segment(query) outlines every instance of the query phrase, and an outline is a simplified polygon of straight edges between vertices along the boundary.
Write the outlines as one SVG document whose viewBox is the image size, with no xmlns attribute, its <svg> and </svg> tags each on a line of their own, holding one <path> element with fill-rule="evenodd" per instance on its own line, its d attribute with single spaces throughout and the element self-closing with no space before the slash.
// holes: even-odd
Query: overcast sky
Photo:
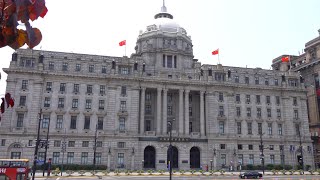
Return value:
<svg viewBox="0 0 320 180">
<path fill-rule="evenodd" d="M 272 59 L 284 54 L 298 55 L 302 50 L 306 42 L 319 36 L 318 31 L 320 27 L 320 0 L 165 0 L 167 10 L 174 16 L 174 20 L 187 31 L 193 40 L 194 56 L 203 64 L 217 64 L 217 56 L 210 55 L 212 51 L 218 48 L 220 49 L 220 61 L 222 65 L 254 68 L 259 67 L 266 69 L 270 69 Z M 45 18 L 32 22 L 32 26 L 39 28 L 42 32 L 43 38 L 41 44 L 34 48 L 45 50 L 114 56 L 124 56 L 124 47 L 119 47 L 118 43 L 123 40 L 127 40 L 127 55 L 133 53 L 136 40 L 140 30 L 145 30 L 147 25 L 154 24 L 154 15 L 160 11 L 162 4 L 162 0 L 47 0 L 46 4 L 49 10 Z M 2 77 L 0 83 L 0 95 L 4 96 L 6 75 L 1 68 L 8 68 L 14 50 L 7 48 L 0 48 L 0 65 Z"/>
</svg>

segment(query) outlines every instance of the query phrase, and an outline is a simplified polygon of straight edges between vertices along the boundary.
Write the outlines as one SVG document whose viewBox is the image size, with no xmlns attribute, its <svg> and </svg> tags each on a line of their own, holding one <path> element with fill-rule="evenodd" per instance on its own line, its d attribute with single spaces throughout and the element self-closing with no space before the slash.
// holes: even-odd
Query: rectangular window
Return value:
<svg viewBox="0 0 320 180">
<path fill-rule="evenodd" d="M 47 82 L 46 85 L 46 91 L 52 91 L 52 82 Z"/>
<path fill-rule="evenodd" d="M 21 157 L 21 152 L 11 152 L 11 159 L 20 159 Z"/>
<path fill-rule="evenodd" d="M 243 165 L 243 154 L 238 154 L 238 163 L 241 165 Z"/>
<path fill-rule="evenodd" d="M 172 97 L 173 97 L 172 93 L 168 93 L 167 97 L 168 101 L 168 102 L 172 102 Z M 190 100 L 190 95 L 189 98 Z"/>
<path fill-rule="evenodd" d="M 20 96 L 19 106 L 25 106 L 26 104 L 26 96 Z"/>
<path fill-rule="evenodd" d="M 105 101 L 103 100 L 99 100 L 99 110 L 104 110 Z"/>
<path fill-rule="evenodd" d="M 49 115 L 43 115 L 42 124 L 42 128 L 46 128 L 47 129 L 49 125 L 50 117 Z"/>
<path fill-rule="evenodd" d="M 172 106 L 168 105 L 170 106 L 167 106 L 167 113 L 168 115 L 172 115 L 173 113 Z M 189 108 L 189 117 L 190 115 L 190 106 Z M 192 115 L 192 110 L 191 112 L 191 117 Z"/>
<path fill-rule="evenodd" d="M 250 103 L 251 99 L 250 100 L 250 95 L 246 95 L 246 103 Z"/>
<path fill-rule="evenodd" d="M 146 105 L 146 107 L 145 107 L 145 114 L 149 114 L 150 115 L 151 114 L 151 105 Z M 168 109 L 170 108 L 168 107 Z M 169 112 L 169 111 L 168 111 Z M 168 113 L 169 114 L 169 113 Z"/>
<path fill-rule="evenodd" d="M 107 70 L 106 66 L 102 66 L 102 68 L 101 73 L 106 74 Z"/>
<path fill-rule="evenodd" d="M 43 161 L 45 156 L 45 152 L 39 152 L 38 155 L 38 159 Z"/>
<path fill-rule="evenodd" d="M 285 155 L 283 154 L 281 154 L 280 157 L 281 164 L 284 165 L 285 163 Z"/>
<path fill-rule="evenodd" d="M 71 116 L 70 127 L 70 129 L 76 129 L 77 123 L 77 116 Z"/>
<path fill-rule="evenodd" d="M 247 108 L 247 117 L 251 117 L 251 108 Z"/>
<path fill-rule="evenodd" d="M 239 83 L 239 76 L 235 76 L 235 83 Z"/>
<path fill-rule="evenodd" d="M 82 143 L 82 147 L 89 147 L 89 141 L 83 141 Z"/>
<path fill-rule="evenodd" d="M 294 119 L 298 119 L 299 118 L 298 114 L 298 110 L 294 110 Z"/>
<path fill-rule="evenodd" d="M 278 96 L 276 96 L 276 105 L 280 105 L 280 97 Z"/>
<path fill-rule="evenodd" d="M 239 103 L 240 103 L 240 94 L 236 94 L 236 102 Z"/>
<path fill-rule="evenodd" d="M 6 142 L 6 139 L 1 139 L 1 146 L 5 146 Z"/>
<path fill-rule="evenodd" d="M 123 75 L 128 75 L 129 73 L 129 68 L 127 67 L 119 67 L 119 73 Z"/>
<path fill-rule="evenodd" d="M 238 144 L 238 150 L 242 150 L 243 148 L 242 144 Z"/>
<path fill-rule="evenodd" d="M 73 92 L 75 93 L 79 93 L 79 84 L 74 84 Z"/>
<path fill-rule="evenodd" d="M 125 118 L 124 117 L 120 117 L 119 120 L 119 130 L 120 132 L 124 132 L 125 130 Z"/>
<path fill-rule="evenodd" d="M 220 144 L 220 149 L 226 149 L 226 144 Z"/>
<path fill-rule="evenodd" d="M 54 147 L 60 147 L 61 145 L 61 141 L 59 140 L 54 140 Z"/>
<path fill-rule="evenodd" d="M 275 164 L 275 155 L 270 155 L 270 162 L 271 164 Z"/>
<path fill-rule="evenodd" d="M 94 65 L 89 65 L 89 73 L 93 73 L 94 71 Z"/>
<path fill-rule="evenodd" d="M 124 153 L 118 153 L 118 164 L 119 168 L 123 168 L 124 166 Z"/>
<path fill-rule="evenodd" d="M 45 107 L 49 108 L 50 106 L 50 97 L 45 97 L 44 103 L 44 107 Z"/>
<path fill-rule="evenodd" d="M 220 92 L 219 95 L 219 101 L 223 102 L 222 101 L 224 100 L 223 93 Z"/>
<path fill-rule="evenodd" d="M 224 123 L 225 122 L 221 121 L 219 123 L 219 132 L 220 134 L 224 134 Z"/>
<path fill-rule="evenodd" d="M 122 96 L 126 96 L 127 92 L 126 94 L 126 86 L 122 86 L 121 89 L 121 94 Z"/>
<path fill-rule="evenodd" d="M 78 99 L 73 99 L 72 102 L 72 108 L 78 108 Z"/>
<path fill-rule="evenodd" d="M 126 111 L 126 101 L 121 101 L 120 104 L 120 110 L 122 111 Z"/>
<path fill-rule="evenodd" d="M 248 164 L 254 164 L 254 154 L 249 154 L 249 160 Z"/>
<path fill-rule="evenodd" d="M 277 118 L 281 118 L 281 110 L 279 109 L 277 109 Z"/>
<path fill-rule="evenodd" d="M 84 129 L 90 129 L 90 116 L 85 116 Z"/>
<path fill-rule="evenodd" d="M 75 72 L 76 70 L 76 72 L 80 72 L 81 70 L 81 64 L 76 64 Z"/>
<path fill-rule="evenodd" d="M 147 92 L 145 98 L 146 101 L 150 101 L 151 99 L 151 93 L 149 92 Z M 168 97 L 169 99 L 169 94 Z M 160 92 L 161 94 L 161 91 Z"/>
<path fill-rule="evenodd" d="M 241 122 L 237 122 L 237 134 L 241 134 L 242 133 L 242 129 Z"/>
<path fill-rule="evenodd" d="M 118 142 L 118 148 L 125 148 L 125 142 Z"/>
<path fill-rule="evenodd" d="M 249 122 L 247 123 L 248 133 L 250 136 L 252 133 L 252 124 L 253 123 Z"/>
<path fill-rule="evenodd" d="M 245 84 L 249 84 L 249 77 L 245 77 Z"/>
<path fill-rule="evenodd" d="M 92 105 L 92 100 L 90 99 L 86 99 L 85 109 L 91 109 Z"/>
<path fill-rule="evenodd" d="M 92 93 L 92 85 L 87 85 L 87 93 Z"/>
<path fill-rule="evenodd" d="M 224 116 L 224 106 L 219 106 L 219 116 L 222 117 Z"/>
<path fill-rule="evenodd" d="M 168 68 L 172 68 L 172 57 L 173 56 L 169 55 L 167 57 L 167 66 Z"/>
<path fill-rule="evenodd" d="M 272 135 L 272 123 L 268 123 L 268 135 Z"/>
<path fill-rule="evenodd" d="M 261 135 L 262 133 L 262 123 L 258 123 L 258 134 Z"/>
<path fill-rule="evenodd" d="M 98 128 L 97 126 L 98 130 L 103 130 L 103 117 L 98 117 Z"/>
<path fill-rule="evenodd" d="M 68 152 L 67 155 L 67 164 L 73 164 L 74 160 L 74 152 Z"/>
<path fill-rule="evenodd" d="M 177 56 L 174 56 L 174 68 L 177 68 Z"/>
<path fill-rule="evenodd" d="M 60 152 L 53 152 L 53 156 L 52 163 L 55 164 L 59 164 L 59 160 Z"/>
<path fill-rule="evenodd" d="M 22 87 L 20 87 L 24 90 L 26 90 L 28 87 L 28 80 L 22 80 Z"/>
<path fill-rule="evenodd" d="M 226 165 L 226 154 L 221 154 L 221 165 L 224 166 Z"/>
<path fill-rule="evenodd" d="M 97 141 L 96 146 L 97 147 L 102 147 L 102 143 L 103 145 L 102 141 Z"/>
<path fill-rule="evenodd" d="M 255 77 L 255 84 L 258 85 L 259 83 L 259 77 Z"/>
<path fill-rule="evenodd" d="M 261 118 L 261 108 L 257 108 L 257 118 Z"/>
<path fill-rule="evenodd" d="M 266 103 L 269 104 L 271 103 L 270 96 L 266 96 Z"/>
<path fill-rule="evenodd" d="M 279 85 L 278 80 L 279 79 L 274 79 L 274 85 L 277 86 Z"/>
<path fill-rule="evenodd" d="M 163 63 L 162 61 L 163 67 L 165 67 L 166 63 L 165 59 L 165 55 L 163 55 Z"/>
<path fill-rule="evenodd" d="M 58 101 L 58 108 L 64 108 L 64 98 L 59 98 Z"/>
<path fill-rule="evenodd" d="M 253 145 L 251 144 L 249 144 L 248 147 L 249 150 L 253 150 Z"/>
<path fill-rule="evenodd" d="M 88 164 L 88 152 L 82 152 L 81 155 L 81 164 Z"/>
<path fill-rule="evenodd" d="M 33 145 L 33 140 L 28 140 L 28 145 L 29 147 Z"/>
<path fill-rule="evenodd" d="M 56 128 L 58 129 L 62 129 L 63 127 L 63 115 L 57 115 Z"/>
<path fill-rule="evenodd" d="M 101 95 L 105 94 L 105 85 L 100 85 L 100 93 Z"/>
<path fill-rule="evenodd" d="M 265 85 L 267 85 L 268 87 L 269 83 L 269 79 L 267 78 L 265 78 Z"/>
<path fill-rule="evenodd" d="M 271 109 L 268 108 L 267 111 L 267 117 L 270 118 L 271 118 L 272 114 L 271 113 Z"/>
<path fill-rule="evenodd" d="M 151 131 L 151 120 L 146 120 L 145 123 L 146 121 L 145 127 L 145 131 Z"/>
<path fill-rule="evenodd" d="M 261 103 L 260 96 L 261 95 L 256 95 L 256 103 L 259 104 Z"/>
<path fill-rule="evenodd" d="M 65 92 L 66 90 L 66 83 L 60 83 L 60 92 Z"/>
<path fill-rule="evenodd" d="M 300 128 L 299 124 L 296 124 L 295 127 L 296 135 L 300 136 Z"/>
<path fill-rule="evenodd" d="M 96 158 L 95 158 L 96 160 L 96 164 L 100 165 L 101 164 L 102 154 L 103 153 L 97 152 L 96 154 Z"/>
<path fill-rule="evenodd" d="M 218 81 L 225 81 L 225 74 L 221 73 L 215 73 L 215 80 Z"/>
<path fill-rule="evenodd" d="M 18 128 L 23 127 L 24 114 L 22 113 L 18 113 L 17 124 L 16 128 L 17 127 Z"/>
<path fill-rule="evenodd" d="M 296 106 L 297 106 L 297 98 L 295 97 L 293 97 L 293 105 Z"/>
<path fill-rule="evenodd" d="M 278 135 L 282 135 L 283 131 L 282 133 L 283 130 L 282 129 L 282 124 L 278 124 Z"/>
<path fill-rule="evenodd" d="M 62 71 L 67 71 L 68 69 L 68 63 L 64 62 L 62 65 Z"/>
<path fill-rule="evenodd" d="M 237 117 L 240 117 L 241 115 L 241 108 L 240 107 L 236 107 L 236 113 Z"/>
<path fill-rule="evenodd" d="M 54 62 L 50 61 L 49 64 L 49 70 L 54 70 Z"/>
<path fill-rule="evenodd" d="M 68 143 L 68 147 L 75 147 L 75 141 L 69 141 Z"/>
<path fill-rule="evenodd" d="M 299 82 L 295 79 L 290 79 L 288 80 L 289 86 L 296 87 L 297 87 L 298 83 Z"/>
<path fill-rule="evenodd" d="M 30 68 L 34 67 L 34 60 L 28 59 L 26 61 L 25 67 L 30 67 Z"/>
</svg>

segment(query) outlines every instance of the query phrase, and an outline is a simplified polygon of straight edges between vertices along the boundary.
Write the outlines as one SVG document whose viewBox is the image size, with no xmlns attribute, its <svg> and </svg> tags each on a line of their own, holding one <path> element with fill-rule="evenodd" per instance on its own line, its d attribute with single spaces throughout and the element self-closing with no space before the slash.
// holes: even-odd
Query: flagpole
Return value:
<svg viewBox="0 0 320 180">
<path fill-rule="evenodd" d="M 126 43 L 125 45 L 125 57 L 126 55 Z"/>
<path fill-rule="evenodd" d="M 220 50 L 218 48 L 218 62 L 220 65 L 220 61 L 219 57 L 220 51 L 219 53 Z"/>
</svg>

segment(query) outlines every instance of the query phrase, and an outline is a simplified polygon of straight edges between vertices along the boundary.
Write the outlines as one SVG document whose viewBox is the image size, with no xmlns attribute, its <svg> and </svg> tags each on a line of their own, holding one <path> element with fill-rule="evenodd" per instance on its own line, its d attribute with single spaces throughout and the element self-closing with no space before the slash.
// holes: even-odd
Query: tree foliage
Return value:
<svg viewBox="0 0 320 180">
<path fill-rule="evenodd" d="M 21 47 L 26 43 L 30 49 L 36 46 L 40 43 L 42 39 L 42 35 L 40 30 L 31 26 L 30 21 L 35 21 L 39 17 L 44 17 L 48 11 L 47 7 L 45 5 L 45 0 L 0 0 L 0 48 L 8 46 L 14 49 L 17 49 Z M 18 25 L 24 25 L 26 29 L 18 29 Z"/>
</svg>

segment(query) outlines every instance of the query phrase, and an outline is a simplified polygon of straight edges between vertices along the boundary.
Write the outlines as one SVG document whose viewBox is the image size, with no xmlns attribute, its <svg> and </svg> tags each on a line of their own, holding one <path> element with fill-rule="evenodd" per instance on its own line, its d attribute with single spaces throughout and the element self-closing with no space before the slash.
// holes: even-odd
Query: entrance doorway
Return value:
<svg viewBox="0 0 320 180">
<path fill-rule="evenodd" d="M 154 147 L 150 146 L 147 146 L 144 151 L 144 168 L 155 168 L 155 156 L 156 152 Z"/>
<path fill-rule="evenodd" d="M 190 150 L 190 168 L 200 168 L 200 151 L 198 147 L 192 147 Z"/>
<path fill-rule="evenodd" d="M 171 166 L 172 164 L 172 168 L 178 168 L 178 149 L 174 146 L 172 146 L 172 154 L 173 156 Z M 170 160 L 170 147 L 167 152 L 167 167 Z"/>
</svg>

